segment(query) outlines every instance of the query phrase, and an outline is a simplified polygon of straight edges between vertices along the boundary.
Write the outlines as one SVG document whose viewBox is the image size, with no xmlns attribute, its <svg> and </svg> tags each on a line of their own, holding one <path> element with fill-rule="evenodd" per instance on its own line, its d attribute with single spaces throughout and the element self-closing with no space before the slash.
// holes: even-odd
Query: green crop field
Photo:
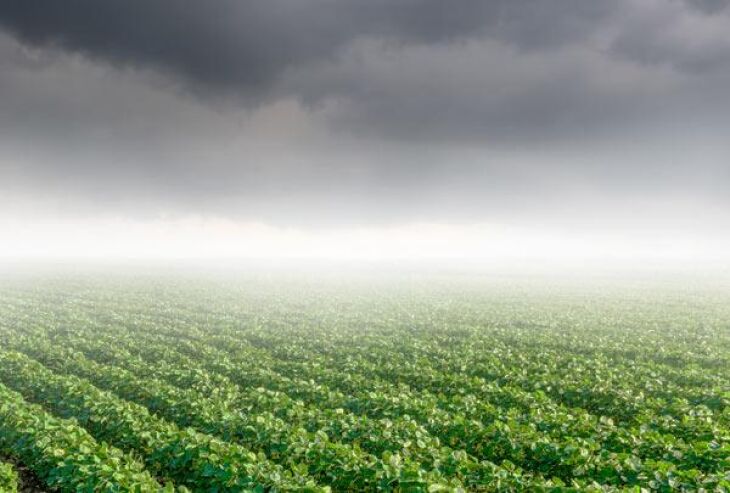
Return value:
<svg viewBox="0 0 730 493">
<path fill-rule="evenodd" d="M 48 491 L 88 492 L 361 491 L 441 492 L 452 491 L 730 491 L 730 283 L 699 279 L 618 281 L 605 278 L 560 281 L 451 274 L 375 276 L 362 273 L 350 276 L 116 273 L 7 275 L 0 280 L 0 492 L 33 483 Z"/>
</svg>

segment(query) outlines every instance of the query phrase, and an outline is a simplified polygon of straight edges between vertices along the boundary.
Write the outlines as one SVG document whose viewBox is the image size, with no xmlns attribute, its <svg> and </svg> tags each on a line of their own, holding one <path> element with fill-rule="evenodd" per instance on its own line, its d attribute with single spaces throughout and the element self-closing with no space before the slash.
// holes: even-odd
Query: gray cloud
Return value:
<svg viewBox="0 0 730 493">
<path fill-rule="evenodd" d="M 721 12 L 726 9 L 730 6 L 730 0 L 686 0 L 686 3 L 692 7 L 696 8 L 706 14 L 715 14 Z"/>
<path fill-rule="evenodd" d="M 678 82 L 676 74 L 658 72 L 667 67 L 688 73 L 713 72 L 725 77 L 730 61 L 730 16 L 722 0 L 623 0 L 615 2 L 575 0 L 502 0 L 489 2 L 470 0 L 448 3 L 437 0 L 404 0 L 398 1 L 318 0 L 310 2 L 276 0 L 188 2 L 183 0 L 97 2 L 90 0 L 32 2 L 9 0 L 0 7 L 0 25 L 28 46 L 74 53 L 118 67 L 128 67 L 164 74 L 173 84 L 223 108 L 240 103 L 251 109 L 292 97 L 317 110 L 328 104 L 350 112 L 335 119 L 337 129 L 343 121 L 355 124 L 353 129 L 386 133 L 435 139 L 464 137 L 490 140 L 552 138 L 555 133 L 601 129 L 622 120 L 641 119 L 647 94 Z M 601 82 L 606 76 L 619 79 L 616 89 Z M 631 68 L 629 64 L 647 66 L 646 70 Z"/>
<path fill-rule="evenodd" d="M 589 35 L 594 23 L 613 11 L 609 2 L 505 0 L 492 1 L 470 0 L 448 3 L 437 0 L 362 1 L 356 0 L 318 0 L 307 2 L 288 0 L 214 0 L 206 2 L 190 2 L 183 0 L 114 0 L 102 2 L 83 0 L 28 2 L 21 0 L 7 0 L 0 6 L 0 24 L 24 42 L 34 46 L 61 48 L 115 64 L 158 69 L 179 77 L 197 90 L 223 90 L 254 98 L 265 98 L 288 70 L 334 59 L 347 45 L 364 38 L 386 40 L 393 43 L 432 44 L 455 42 L 475 37 L 491 36 L 525 48 L 541 48 L 563 44 Z"/>
<path fill-rule="evenodd" d="M 208 213 L 279 222 L 378 222 L 438 219 L 445 221 L 569 214 L 635 203 L 728 203 L 723 191 L 730 178 L 724 165 L 730 155 L 723 129 L 729 125 L 730 103 L 725 95 L 730 81 L 730 8 L 721 0 L 517 0 L 444 2 L 440 0 L 326 0 L 96 1 L 88 0 L 44 1 L 10 0 L 0 3 L 0 192 L 50 200 L 51 207 L 145 215 L 163 212 Z"/>
<path fill-rule="evenodd" d="M 730 68 L 730 12 L 727 8 L 728 1 L 705 1 L 689 0 L 685 3 L 648 0 L 644 2 L 634 1 L 629 4 L 635 7 L 627 11 L 620 26 L 620 30 L 613 40 L 611 48 L 616 55 L 643 64 L 666 65 L 690 75 L 696 75 L 707 72 L 728 72 Z"/>
</svg>

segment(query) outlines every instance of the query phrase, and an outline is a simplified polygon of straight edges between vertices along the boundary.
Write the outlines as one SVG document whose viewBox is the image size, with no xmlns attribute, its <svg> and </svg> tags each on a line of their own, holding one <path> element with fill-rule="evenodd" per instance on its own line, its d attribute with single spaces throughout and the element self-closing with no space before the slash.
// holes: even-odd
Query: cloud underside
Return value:
<svg viewBox="0 0 730 493">
<path fill-rule="evenodd" d="M 560 214 L 586 201 L 607 204 L 630 197 L 644 201 L 705 200 L 724 203 L 721 191 L 727 182 L 725 134 L 730 114 L 730 10 L 724 0 L 527 1 L 353 0 L 155 1 L 136 0 L 41 2 L 10 0 L 0 6 L 0 174 L 8 195 L 38 194 L 52 201 L 103 204 L 111 211 L 167 210 L 307 221 L 330 216 L 336 221 L 381 221 L 431 218 L 478 218 L 491 214 L 527 215 L 552 205 Z"/>
</svg>

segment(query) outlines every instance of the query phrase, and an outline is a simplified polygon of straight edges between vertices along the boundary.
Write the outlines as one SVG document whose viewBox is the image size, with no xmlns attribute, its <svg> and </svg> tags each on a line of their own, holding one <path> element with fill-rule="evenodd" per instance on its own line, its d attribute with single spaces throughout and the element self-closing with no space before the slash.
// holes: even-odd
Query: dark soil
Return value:
<svg viewBox="0 0 730 493">
<path fill-rule="evenodd" d="M 11 457 L 0 457 L 0 460 L 12 464 L 12 465 L 18 473 L 19 477 L 19 493 L 49 493 L 53 491 L 46 486 L 35 474 L 35 473 Z"/>
</svg>

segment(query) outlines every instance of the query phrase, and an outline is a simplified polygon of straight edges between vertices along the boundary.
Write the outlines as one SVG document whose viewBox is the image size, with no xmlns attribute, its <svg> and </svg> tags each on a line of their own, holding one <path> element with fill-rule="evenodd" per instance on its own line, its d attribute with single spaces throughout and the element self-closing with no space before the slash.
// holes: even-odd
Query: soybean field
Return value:
<svg viewBox="0 0 730 493">
<path fill-rule="evenodd" d="M 658 279 L 625 281 L 604 278 L 564 281 L 461 274 L 401 275 L 383 279 L 373 275 L 338 276 L 141 273 L 9 275 L 0 279 L 0 492 L 233 492 L 300 491 L 307 492 L 632 491 L 728 492 L 730 484 L 730 284 L 719 281 Z"/>
</svg>

